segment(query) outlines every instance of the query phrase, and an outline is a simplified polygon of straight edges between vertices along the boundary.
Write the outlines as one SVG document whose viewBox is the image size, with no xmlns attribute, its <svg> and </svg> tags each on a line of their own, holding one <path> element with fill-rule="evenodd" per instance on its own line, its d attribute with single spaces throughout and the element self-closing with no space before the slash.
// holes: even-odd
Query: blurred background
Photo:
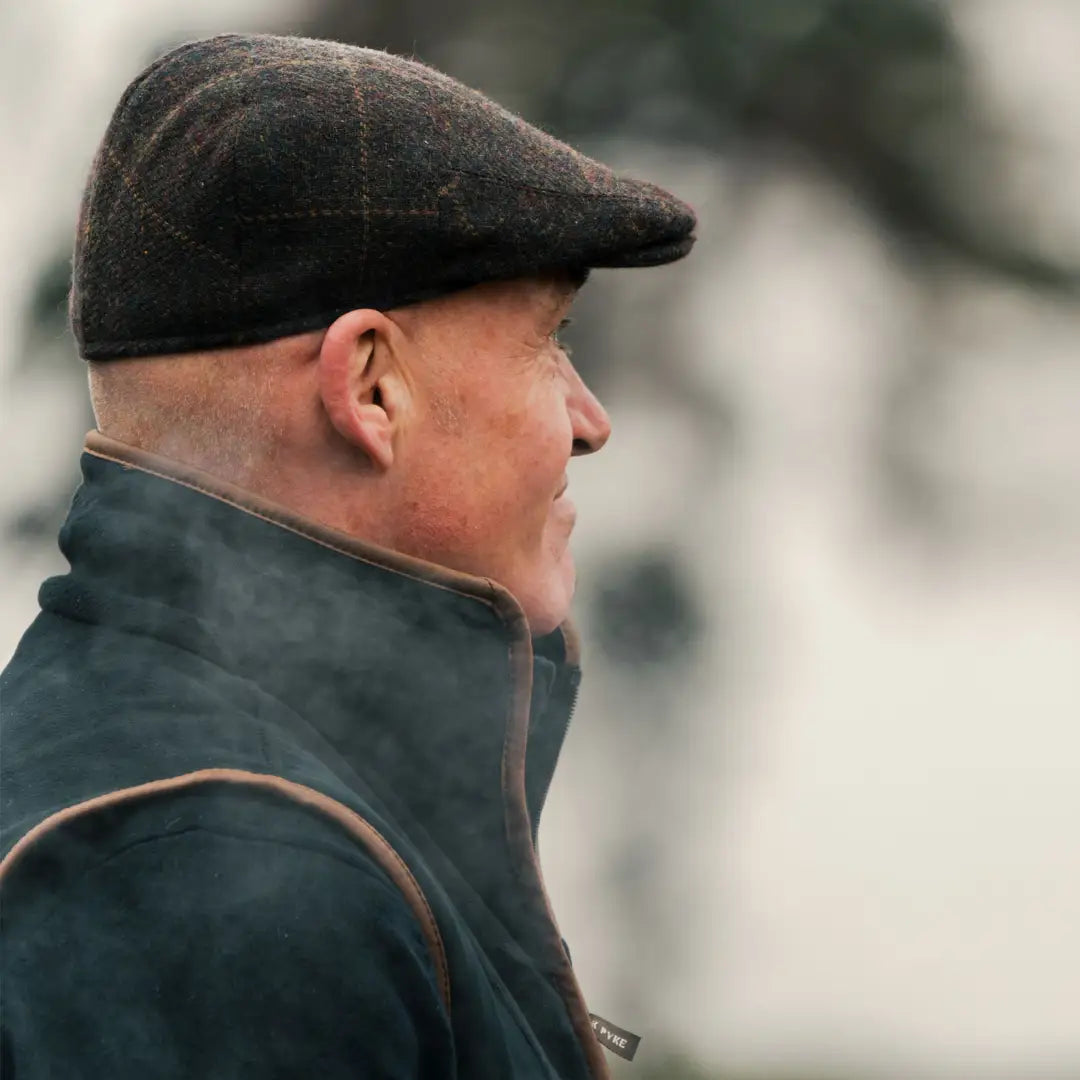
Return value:
<svg viewBox="0 0 1080 1080">
<path fill-rule="evenodd" d="M 546 814 L 540 847 L 551 895 L 591 1009 L 644 1037 L 636 1062 L 612 1068 L 638 1080 L 804 1080 L 1080 1078 L 1080 500 L 1080 4 L 1072 0 L 350 0 L 39 0 L 0 7 L 0 661 L 5 663 L 34 612 L 40 579 L 63 568 L 54 537 L 77 479 L 77 454 L 90 420 L 85 375 L 64 322 L 70 250 L 81 185 L 112 108 L 127 82 L 165 47 L 221 30 L 264 30 L 336 38 L 416 56 L 455 75 L 593 155 L 670 188 L 698 209 L 700 242 L 689 260 L 658 271 L 594 273 L 567 336 L 577 365 L 611 411 L 615 434 L 603 455 L 575 461 L 577 612 L 586 645 L 584 689 Z"/>
</svg>

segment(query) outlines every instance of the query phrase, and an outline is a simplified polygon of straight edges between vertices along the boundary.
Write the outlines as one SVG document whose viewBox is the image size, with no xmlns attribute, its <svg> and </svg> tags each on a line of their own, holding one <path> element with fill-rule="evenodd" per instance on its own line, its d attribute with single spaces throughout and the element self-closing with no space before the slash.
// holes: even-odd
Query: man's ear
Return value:
<svg viewBox="0 0 1080 1080">
<path fill-rule="evenodd" d="M 402 407 L 407 389 L 398 369 L 395 346 L 400 344 L 400 330 L 382 313 L 372 309 L 358 309 L 340 316 L 327 330 L 320 349 L 318 364 L 320 396 L 330 420 L 336 430 L 346 441 L 362 450 L 377 468 L 385 472 L 393 463 L 395 434 L 400 424 Z"/>
</svg>

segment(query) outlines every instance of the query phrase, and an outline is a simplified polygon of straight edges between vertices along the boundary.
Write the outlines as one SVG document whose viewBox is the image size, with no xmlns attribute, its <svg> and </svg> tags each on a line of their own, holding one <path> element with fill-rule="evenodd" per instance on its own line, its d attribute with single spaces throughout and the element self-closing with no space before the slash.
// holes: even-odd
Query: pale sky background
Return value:
<svg viewBox="0 0 1080 1080">
<path fill-rule="evenodd" d="M 1036 1079 L 1080 1074 L 1080 424 L 1080 312 L 958 276 L 933 296 L 922 295 L 870 220 L 823 177 L 779 161 L 731 221 L 727 163 L 641 157 L 651 176 L 694 201 L 703 222 L 698 250 L 675 270 L 687 295 L 677 347 L 700 385 L 736 393 L 753 431 L 736 468 L 704 468 L 676 413 L 631 391 L 609 403 L 616 434 L 602 456 L 575 462 L 570 475 L 579 512 L 577 548 L 583 591 L 608 546 L 674 538 L 695 567 L 694 587 L 706 608 L 734 611 L 738 642 L 711 635 L 680 688 L 641 694 L 587 645 L 584 690 L 546 815 L 541 844 L 549 887 L 592 1010 L 657 1042 L 669 1031 L 704 1060 L 748 1067 L 851 1064 L 867 1076 Z M 234 0 L 176 3 L 46 0 L 0 8 L 0 305 L 1 513 L 65 472 L 83 419 L 77 391 L 46 378 L 13 386 L 5 380 L 23 338 L 17 319 L 40 260 L 72 231 L 84 173 L 114 101 L 157 42 L 239 27 L 291 6 Z M 1009 154 L 992 163 L 1024 198 L 1018 223 L 1047 251 L 1080 263 L 1080 4 L 1065 0 L 970 0 L 952 5 L 994 118 L 1017 133 Z M 952 550 L 930 549 L 868 498 L 875 406 L 914 324 L 932 329 L 931 348 L 949 371 L 932 417 L 910 434 L 912 461 L 966 493 Z M 626 844 L 626 828 L 656 828 L 672 901 L 662 917 L 681 935 L 672 962 L 652 968 L 646 943 L 619 938 L 620 896 L 595 873 L 605 845 Z M 0 545 L 0 659 L 6 659 L 33 613 L 39 579 L 62 566 L 58 553 L 28 554 Z M 645 303 L 658 277 L 614 274 L 600 280 L 617 335 L 620 311 Z M 653 710 L 662 739 L 627 762 L 616 719 Z M 657 789 L 654 777 L 669 753 L 681 771 Z M 627 971 L 657 990 L 645 997 L 625 985 Z M 683 737 L 693 752 L 674 755 L 671 740 Z"/>
</svg>

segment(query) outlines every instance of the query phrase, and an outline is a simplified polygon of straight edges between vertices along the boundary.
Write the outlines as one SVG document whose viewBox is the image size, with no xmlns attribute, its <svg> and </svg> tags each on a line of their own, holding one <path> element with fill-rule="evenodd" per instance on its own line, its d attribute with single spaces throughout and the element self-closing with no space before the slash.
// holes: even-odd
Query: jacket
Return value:
<svg viewBox="0 0 1080 1080">
<path fill-rule="evenodd" d="M 533 640 L 519 604 L 498 585 L 356 541 L 195 470 L 94 434 L 87 436 L 81 484 L 59 538 L 71 570 L 42 584 L 39 613 L 0 679 L 3 1074 L 6 1080 L 52 1077 L 405 1078 L 599 1078 L 608 1072 L 544 889 L 536 846 L 541 811 L 572 712 L 580 676 L 578 644 L 571 624 Z"/>
</svg>

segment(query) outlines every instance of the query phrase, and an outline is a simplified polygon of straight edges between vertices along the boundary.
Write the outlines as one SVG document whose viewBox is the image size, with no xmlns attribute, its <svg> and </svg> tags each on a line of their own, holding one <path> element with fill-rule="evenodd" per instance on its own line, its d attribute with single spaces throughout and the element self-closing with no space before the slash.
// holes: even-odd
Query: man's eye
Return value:
<svg viewBox="0 0 1080 1080">
<path fill-rule="evenodd" d="M 574 321 L 569 317 L 563 319 L 557 328 L 551 333 L 551 338 L 569 359 L 571 353 L 571 348 L 560 339 L 560 334 Z"/>
</svg>

